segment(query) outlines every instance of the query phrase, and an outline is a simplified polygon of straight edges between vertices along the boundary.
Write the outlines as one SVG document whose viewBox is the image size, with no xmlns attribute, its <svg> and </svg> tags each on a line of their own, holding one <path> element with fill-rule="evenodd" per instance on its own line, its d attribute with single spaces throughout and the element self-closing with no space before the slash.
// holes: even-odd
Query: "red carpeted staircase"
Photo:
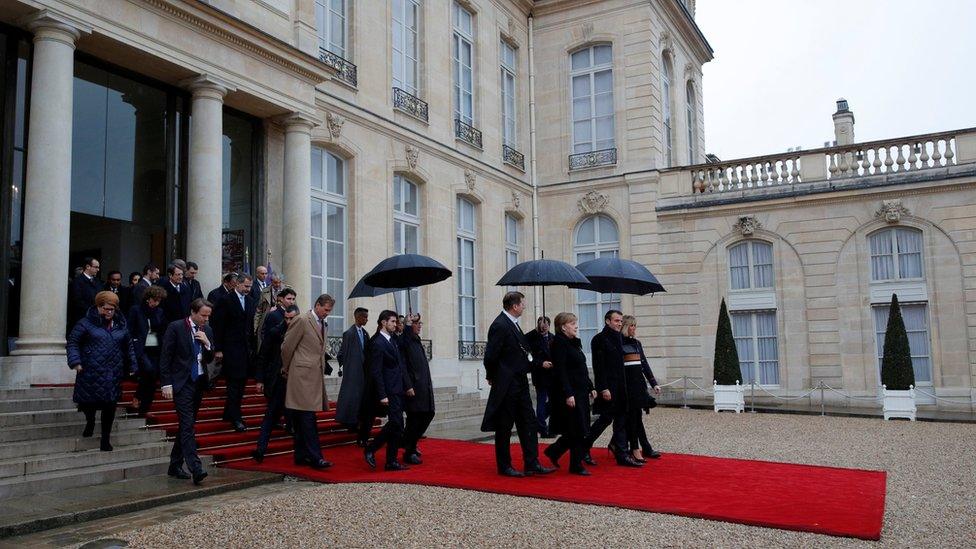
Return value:
<svg viewBox="0 0 976 549">
<path fill-rule="evenodd" d="M 255 448 L 261 422 L 266 409 L 266 398 L 258 391 L 254 380 L 248 380 L 242 403 L 243 420 L 248 430 L 242 433 L 235 432 L 228 422 L 221 420 L 226 394 L 226 386 L 221 380 L 215 388 L 207 392 L 201 404 L 196 423 L 196 438 L 200 455 L 211 455 L 217 464 L 250 458 L 250 454 Z M 164 400 L 159 390 L 146 418 L 147 427 L 164 431 L 169 438 L 175 437 L 178 429 L 177 417 L 172 400 Z M 356 436 L 335 421 L 335 412 L 317 412 L 317 421 L 320 443 L 325 448 L 355 443 Z M 293 448 L 292 437 L 283 430 L 277 428 L 273 431 L 266 455 L 290 454 Z M 137 409 L 133 402 L 136 389 L 136 382 L 126 381 L 123 385 L 123 393 L 120 403 L 131 414 L 135 414 Z"/>
</svg>

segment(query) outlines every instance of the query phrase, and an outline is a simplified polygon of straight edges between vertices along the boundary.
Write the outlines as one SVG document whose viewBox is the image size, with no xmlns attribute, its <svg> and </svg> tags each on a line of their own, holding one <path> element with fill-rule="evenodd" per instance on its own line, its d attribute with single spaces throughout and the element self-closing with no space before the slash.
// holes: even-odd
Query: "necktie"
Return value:
<svg viewBox="0 0 976 549">
<path fill-rule="evenodd" d="M 245 308 L 246 310 L 244 297 L 242 294 L 238 294 L 239 300 L 243 311 Z"/>
<path fill-rule="evenodd" d="M 364 331 L 361 327 L 357 327 L 357 332 L 361 346 L 363 349 L 365 345 L 364 341 L 365 339 L 364 335 Z"/>
<path fill-rule="evenodd" d="M 320 324 L 320 330 L 323 341 L 325 338 L 325 332 L 326 324 L 325 319 L 321 319 L 319 320 Z"/>
<path fill-rule="evenodd" d="M 197 327 L 193 326 L 191 336 L 193 344 L 194 354 L 194 365 L 191 371 L 191 380 L 196 382 L 199 376 L 201 348 L 199 340 L 194 337 Z"/>
</svg>

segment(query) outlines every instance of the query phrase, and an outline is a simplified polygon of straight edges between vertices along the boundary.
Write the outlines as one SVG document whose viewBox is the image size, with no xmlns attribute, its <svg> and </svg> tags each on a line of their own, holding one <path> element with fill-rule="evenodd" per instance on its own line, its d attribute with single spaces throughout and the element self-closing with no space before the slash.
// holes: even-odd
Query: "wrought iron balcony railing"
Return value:
<svg viewBox="0 0 976 549">
<path fill-rule="evenodd" d="M 458 340 L 458 356 L 459 360 L 479 360 L 484 358 L 487 342 L 485 341 L 470 341 Z"/>
<path fill-rule="evenodd" d="M 327 343 L 327 351 L 331 357 L 336 358 L 338 355 L 342 342 L 342 336 L 329 336 Z M 426 339 L 422 339 L 421 342 L 424 348 L 428 360 L 432 360 L 432 340 Z"/>
<path fill-rule="evenodd" d="M 508 164 L 513 166 L 523 171 L 525 170 L 524 161 L 524 155 L 515 149 L 507 145 L 503 145 L 503 161 Z"/>
<path fill-rule="evenodd" d="M 393 87 L 393 102 L 394 108 L 421 120 L 426 123 L 428 120 L 428 104 L 419 98 L 398 87 Z"/>
<path fill-rule="evenodd" d="M 455 136 L 460 139 L 478 148 L 482 148 L 482 132 L 471 125 L 465 123 L 459 119 L 455 119 Z"/>
<path fill-rule="evenodd" d="M 343 81 L 353 86 L 357 86 L 357 66 L 338 55 L 324 48 L 320 48 L 319 56 L 321 61 L 338 71 L 338 77 Z"/>
<path fill-rule="evenodd" d="M 574 170 L 602 166 L 615 165 L 617 161 L 617 148 L 606 149 L 569 155 L 569 169 Z"/>
</svg>

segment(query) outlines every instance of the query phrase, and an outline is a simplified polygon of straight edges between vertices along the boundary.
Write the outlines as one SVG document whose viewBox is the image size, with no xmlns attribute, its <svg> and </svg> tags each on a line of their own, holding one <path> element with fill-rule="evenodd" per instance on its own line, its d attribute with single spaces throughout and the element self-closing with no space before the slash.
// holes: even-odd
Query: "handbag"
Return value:
<svg viewBox="0 0 976 549">
<path fill-rule="evenodd" d="M 144 347 L 155 347 L 159 346 L 157 334 L 152 332 L 147 334 L 145 341 Z"/>
</svg>

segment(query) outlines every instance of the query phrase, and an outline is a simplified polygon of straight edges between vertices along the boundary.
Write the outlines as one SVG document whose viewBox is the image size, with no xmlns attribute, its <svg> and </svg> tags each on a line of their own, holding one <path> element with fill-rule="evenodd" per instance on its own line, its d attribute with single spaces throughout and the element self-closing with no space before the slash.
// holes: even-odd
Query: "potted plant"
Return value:
<svg viewBox="0 0 976 549">
<path fill-rule="evenodd" d="M 744 411 L 744 388 L 741 383 L 742 379 L 738 355 L 726 304 L 723 298 L 721 303 L 716 337 L 713 366 L 714 411 L 718 412 L 722 410 L 731 410 L 737 413 Z"/>
<path fill-rule="evenodd" d="M 884 343 L 881 370 L 883 405 L 883 415 L 885 420 L 895 417 L 906 418 L 912 421 L 916 420 L 916 409 L 914 393 L 914 373 L 908 336 L 901 313 L 897 295 L 893 293 L 891 301 Z"/>
</svg>

